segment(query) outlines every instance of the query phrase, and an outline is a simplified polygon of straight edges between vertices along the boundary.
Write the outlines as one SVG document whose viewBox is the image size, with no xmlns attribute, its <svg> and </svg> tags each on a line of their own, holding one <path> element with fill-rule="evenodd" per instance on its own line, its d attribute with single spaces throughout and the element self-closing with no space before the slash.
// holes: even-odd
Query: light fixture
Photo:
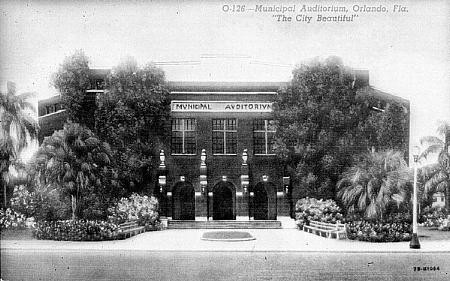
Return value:
<svg viewBox="0 0 450 281">
<path fill-rule="evenodd" d="M 247 165 L 248 157 L 247 149 L 244 149 L 242 156 L 243 164 L 243 165 Z"/>
<path fill-rule="evenodd" d="M 414 169 L 413 190 L 413 231 L 410 243 L 410 248 L 415 249 L 420 249 L 420 243 L 418 237 L 417 217 L 418 215 L 417 204 L 418 206 L 417 197 L 417 178 L 418 170 L 417 172 L 418 165 L 417 161 L 420 153 L 420 149 L 418 146 L 414 146 L 412 150 L 412 152 L 414 159 Z"/>
<path fill-rule="evenodd" d="M 414 161 L 415 162 L 419 161 L 418 160 L 418 159 L 420 152 L 420 148 L 418 146 L 414 146 L 412 149 L 412 153 Z"/>
<path fill-rule="evenodd" d="M 202 149 L 201 155 L 200 160 L 201 158 L 201 164 L 204 165 L 206 160 L 206 153 L 205 149 Z"/>
<path fill-rule="evenodd" d="M 163 167 L 165 166 L 165 157 L 164 150 L 160 150 L 160 156 L 159 154 L 160 162 L 160 166 Z"/>
</svg>

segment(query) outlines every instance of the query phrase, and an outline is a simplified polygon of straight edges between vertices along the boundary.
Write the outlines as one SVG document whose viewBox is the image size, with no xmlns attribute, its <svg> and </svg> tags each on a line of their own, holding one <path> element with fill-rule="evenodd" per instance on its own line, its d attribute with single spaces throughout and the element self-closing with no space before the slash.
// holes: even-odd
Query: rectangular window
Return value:
<svg viewBox="0 0 450 281">
<path fill-rule="evenodd" d="M 272 144 L 274 139 L 275 129 L 273 120 L 254 120 L 253 125 L 253 147 L 255 155 L 266 155 L 273 154 Z"/>
<path fill-rule="evenodd" d="M 171 148 L 172 154 L 196 154 L 196 119 L 172 119 L 172 129 Z"/>
<path fill-rule="evenodd" d="M 54 108 L 52 105 L 48 105 L 44 108 L 46 108 L 46 114 L 49 114 L 54 112 L 54 110 L 53 112 Z"/>
<path fill-rule="evenodd" d="M 212 146 L 213 154 L 237 154 L 237 119 L 212 119 Z"/>
<path fill-rule="evenodd" d="M 99 79 L 95 80 L 95 89 L 99 90 L 103 90 L 105 85 L 105 81 L 102 79 Z"/>
</svg>

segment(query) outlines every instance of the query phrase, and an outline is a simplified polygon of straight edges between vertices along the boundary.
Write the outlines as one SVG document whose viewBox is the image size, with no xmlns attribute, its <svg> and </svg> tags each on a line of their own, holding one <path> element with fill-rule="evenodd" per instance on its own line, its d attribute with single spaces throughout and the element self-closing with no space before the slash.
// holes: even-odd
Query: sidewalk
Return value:
<svg viewBox="0 0 450 281">
<path fill-rule="evenodd" d="M 421 240 L 421 249 L 413 250 L 409 248 L 409 242 L 381 243 L 373 243 L 349 240 L 343 240 L 329 239 L 294 229 L 253 229 L 235 230 L 248 232 L 257 239 L 252 241 L 232 242 L 205 241 L 200 239 L 204 232 L 215 231 L 211 229 L 175 229 L 160 231 L 148 232 L 123 240 L 96 242 L 81 242 L 38 240 L 1 240 L 1 250 L 31 250 L 36 251 L 55 250 L 68 251 L 91 250 L 150 251 L 197 251 L 201 252 L 216 251 L 274 252 L 390 252 L 403 252 L 407 253 L 428 252 L 450 252 L 450 240 L 432 241 Z"/>
</svg>

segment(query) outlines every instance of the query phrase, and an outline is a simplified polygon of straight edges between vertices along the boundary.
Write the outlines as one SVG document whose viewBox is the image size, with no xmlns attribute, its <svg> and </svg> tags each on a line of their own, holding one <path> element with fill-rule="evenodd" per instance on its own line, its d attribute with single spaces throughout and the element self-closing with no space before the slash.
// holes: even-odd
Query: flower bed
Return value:
<svg viewBox="0 0 450 281">
<path fill-rule="evenodd" d="M 410 222 L 396 222 L 386 223 L 366 221 L 354 221 L 347 223 L 347 235 L 348 239 L 355 240 L 374 242 L 388 242 L 411 241 L 411 236 L 412 228 Z"/>
<path fill-rule="evenodd" d="M 448 217 L 446 212 L 444 208 L 437 207 L 437 208 L 425 208 L 421 217 L 421 221 L 423 221 L 422 225 L 426 227 L 439 228 L 437 229 L 442 230 L 446 231 L 450 230 L 450 226 L 448 222 L 449 217 Z"/>
<path fill-rule="evenodd" d="M 15 210 L 23 214 L 28 217 L 34 217 L 35 215 L 35 211 L 38 205 L 35 198 L 36 196 L 34 192 L 29 192 L 24 185 L 21 185 L 14 187 L 14 190 L 12 198 L 10 200 L 11 207 Z"/>
<path fill-rule="evenodd" d="M 339 206 L 337 206 L 336 202 L 330 199 L 323 201 L 322 199 L 318 200 L 314 198 L 310 198 L 306 197 L 308 198 L 303 198 L 297 201 L 295 209 L 296 215 L 296 221 L 298 228 L 302 229 L 303 225 L 306 224 L 308 225 L 311 220 L 319 221 L 329 223 L 337 223 L 338 221 L 343 222 L 344 217 L 340 212 L 341 210 Z"/>
<path fill-rule="evenodd" d="M 158 201 L 155 197 L 142 196 L 137 194 L 133 194 L 128 198 L 122 198 L 116 205 L 112 207 L 108 210 L 110 214 L 108 218 L 111 222 L 118 224 L 122 223 L 126 221 L 131 221 L 135 220 L 141 226 L 145 226 L 146 231 L 159 230 L 161 225 L 158 210 L 159 206 Z"/>
<path fill-rule="evenodd" d="M 22 229 L 26 228 L 26 216 L 9 208 L 4 211 L 3 209 L 0 209 L 0 228 L 1 230 L 10 229 Z"/>
<path fill-rule="evenodd" d="M 62 221 L 44 221 L 36 223 L 33 235 L 38 239 L 73 241 L 92 241 L 113 240 L 118 238 L 118 225 L 113 223 L 102 221 L 74 220 L 64 220 Z"/>
</svg>

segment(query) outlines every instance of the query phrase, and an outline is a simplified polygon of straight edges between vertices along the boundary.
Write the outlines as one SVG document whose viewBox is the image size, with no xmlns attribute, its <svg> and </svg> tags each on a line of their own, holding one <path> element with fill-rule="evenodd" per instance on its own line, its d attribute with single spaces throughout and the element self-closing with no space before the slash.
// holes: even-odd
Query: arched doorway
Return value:
<svg viewBox="0 0 450 281">
<path fill-rule="evenodd" d="M 227 182 L 220 182 L 214 187 L 213 192 L 213 220 L 235 220 L 234 209 L 234 187 L 231 183 Z"/>
<path fill-rule="evenodd" d="M 253 215 L 255 220 L 276 220 L 276 189 L 274 185 L 270 183 L 264 183 L 260 182 L 254 187 L 253 208 Z"/>
<path fill-rule="evenodd" d="M 254 195 L 254 219 L 257 220 L 267 220 L 268 218 L 268 212 L 269 208 L 268 199 L 267 193 L 262 183 L 260 183 L 255 186 Z"/>
<path fill-rule="evenodd" d="M 189 183 L 183 182 L 179 182 L 174 186 L 173 197 L 173 211 L 172 218 L 175 220 L 195 220 L 195 194 L 194 187 Z"/>
</svg>

